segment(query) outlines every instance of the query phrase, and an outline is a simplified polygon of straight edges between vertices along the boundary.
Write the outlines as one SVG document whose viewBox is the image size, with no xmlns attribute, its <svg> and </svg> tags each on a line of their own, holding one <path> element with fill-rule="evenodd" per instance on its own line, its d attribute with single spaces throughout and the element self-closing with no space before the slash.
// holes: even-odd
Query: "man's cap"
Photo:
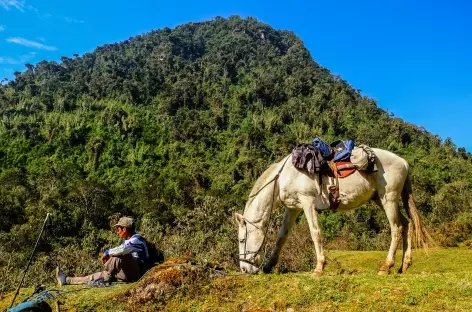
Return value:
<svg viewBox="0 0 472 312">
<path fill-rule="evenodd" d="M 120 227 L 133 228 L 134 226 L 134 219 L 130 217 L 121 217 L 118 222 L 114 225 L 115 227 L 122 226 Z"/>
</svg>

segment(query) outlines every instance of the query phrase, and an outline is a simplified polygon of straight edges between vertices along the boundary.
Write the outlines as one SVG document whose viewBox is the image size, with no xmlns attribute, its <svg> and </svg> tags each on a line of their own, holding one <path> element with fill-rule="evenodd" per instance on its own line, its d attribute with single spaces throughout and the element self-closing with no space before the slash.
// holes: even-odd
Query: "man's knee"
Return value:
<svg viewBox="0 0 472 312">
<path fill-rule="evenodd" d="M 114 275 L 121 269 L 122 265 L 122 259 L 119 257 L 112 256 L 105 262 L 104 267 L 105 271 L 109 272 L 112 275 Z"/>
<path fill-rule="evenodd" d="M 120 263 L 122 261 L 121 257 L 117 256 L 110 256 L 110 258 L 106 261 L 104 265 L 106 266 L 111 265 L 115 265 L 113 264 Z"/>
<path fill-rule="evenodd" d="M 140 269 L 136 259 L 129 254 L 125 255 L 112 257 L 104 264 L 104 269 L 110 274 L 109 279 L 116 279 L 126 281 L 135 281 L 139 279 L 140 275 Z"/>
</svg>

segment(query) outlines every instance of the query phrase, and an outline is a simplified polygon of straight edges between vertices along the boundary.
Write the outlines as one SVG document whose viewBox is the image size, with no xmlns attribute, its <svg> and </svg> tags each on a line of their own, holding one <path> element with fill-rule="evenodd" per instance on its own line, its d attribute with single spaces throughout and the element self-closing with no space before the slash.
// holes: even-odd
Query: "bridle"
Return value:
<svg viewBox="0 0 472 312">
<path fill-rule="evenodd" d="M 244 253 L 238 255 L 240 256 L 244 256 L 244 258 L 240 258 L 239 260 L 243 262 L 245 262 L 254 266 L 257 266 L 257 263 L 254 262 L 257 255 L 264 244 L 265 242 L 265 235 L 264 235 L 264 239 L 262 243 L 257 251 L 248 251 L 247 248 L 247 240 L 248 232 L 247 225 L 245 230 L 244 245 Z M 262 231 L 262 229 L 254 223 L 250 221 L 243 217 L 243 219 L 245 222 L 250 224 L 260 231 Z M 245 259 L 247 255 L 252 255 L 249 259 Z M 268 234 L 267 233 L 267 228 L 265 232 L 264 234 Z M 257 272 L 260 268 L 260 266 L 257 270 Z"/>
<path fill-rule="evenodd" d="M 261 269 L 263 265 L 263 260 L 259 266 L 255 261 L 256 257 L 264 245 L 266 240 L 267 234 L 269 227 L 272 214 L 270 210 L 269 217 L 266 228 L 264 232 L 264 237 L 262 242 L 257 251 L 247 251 L 247 247 L 248 227 L 245 227 L 244 246 L 244 252 L 240 254 L 239 261 L 247 263 L 254 266 L 258 268 L 252 273 L 257 273 Z M 254 197 L 260 193 L 266 186 L 273 182 L 274 182 L 273 193 L 272 200 L 270 208 L 272 210 L 275 200 L 275 191 L 277 183 L 276 183 L 286 163 L 290 156 L 288 156 L 276 175 L 275 177 L 268 182 L 263 186 L 255 193 L 249 197 L 249 199 Z M 260 231 L 263 231 L 263 229 L 243 216 L 243 219 L 245 222 L 250 224 Z M 248 259 L 246 259 L 247 254 L 252 256 Z M 242 255 L 245 258 L 241 258 Z"/>
</svg>

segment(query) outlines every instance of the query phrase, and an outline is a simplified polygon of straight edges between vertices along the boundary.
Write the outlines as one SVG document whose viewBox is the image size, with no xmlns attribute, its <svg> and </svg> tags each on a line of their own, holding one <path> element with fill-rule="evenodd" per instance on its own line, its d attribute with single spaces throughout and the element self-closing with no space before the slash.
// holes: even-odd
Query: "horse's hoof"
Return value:
<svg viewBox="0 0 472 312">
<path fill-rule="evenodd" d="M 314 270 L 312 273 L 313 276 L 315 277 L 319 277 L 323 275 L 324 274 L 322 270 Z"/>
<path fill-rule="evenodd" d="M 410 260 L 409 262 L 405 262 L 403 263 L 401 268 L 399 269 L 399 273 L 405 274 L 407 270 L 412 264 L 412 263 Z"/>
<path fill-rule="evenodd" d="M 390 272 L 388 271 L 383 270 L 379 270 L 378 273 L 379 276 L 384 276 L 389 275 Z"/>
<path fill-rule="evenodd" d="M 268 274 L 272 272 L 273 268 L 272 266 L 264 266 L 262 267 L 262 271 L 264 274 Z"/>
</svg>

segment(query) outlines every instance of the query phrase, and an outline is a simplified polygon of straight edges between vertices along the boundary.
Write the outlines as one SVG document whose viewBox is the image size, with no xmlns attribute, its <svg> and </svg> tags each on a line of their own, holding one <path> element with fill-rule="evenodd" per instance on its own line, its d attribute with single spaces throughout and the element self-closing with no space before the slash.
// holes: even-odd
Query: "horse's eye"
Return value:
<svg viewBox="0 0 472 312">
<path fill-rule="evenodd" d="M 239 239 L 240 244 L 241 243 L 244 243 L 245 241 L 245 239 L 243 238 L 241 239 Z"/>
</svg>

